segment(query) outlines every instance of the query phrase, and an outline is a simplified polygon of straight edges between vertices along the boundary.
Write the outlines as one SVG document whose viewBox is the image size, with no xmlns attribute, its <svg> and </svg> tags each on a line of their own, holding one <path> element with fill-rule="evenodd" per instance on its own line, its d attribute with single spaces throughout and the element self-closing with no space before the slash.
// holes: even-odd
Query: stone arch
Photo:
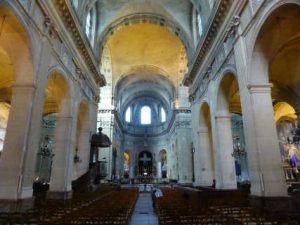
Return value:
<svg viewBox="0 0 300 225">
<path fill-rule="evenodd" d="M 283 118 L 288 120 L 291 121 L 295 121 L 297 118 L 295 110 L 293 106 L 287 102 L 277 102 L 274 106 L 274 119 L 276 124 Z"/>
<path fill-rule="evenodd" d="M 51 76 L 55 75 L 59 75 L 64 81 L 66 86 L 66 88 L 68 91 L 68 99 L 69 101 L 67 105 L 71 106 L 70 107 L 66 107 L 66 113 L 75 109 L 73 108 L 77 106 L 74 103 L 76 102 L 71 99 L 75 99 L 77 98 L 76 94 L 77 94 L 75 90 L 75 86 L 72 80 L 71 75 L 67 74 L 65 70 L 61 67 L 59 65 L 55 65 L 51 67 L 48 70 L 47 74 L 46 79 L 43 80 L 43 85 L 45 89 L 47 84 L 47 83 L 51 77 Z"/>
<path fill-rule="evenodd" d="M 28 27 L 29 27 L 20 16 L 14 8 L 9 5 L 4 4 L 0 4 L 1 27 L 0 45 L 4 50 L 14 64 L 14 68 L 15 76 L 14 85 L 20 85 L 22 86 L 27 85 L 27 86 L 35 84 L 35 76 L 32 55 L 32 49 L 31 36 L 32 36 Z M 14 43 L 12 46 L 12 40 Z"/>
<path fill-rule="evenodd" d="M 178 36 L 182 43 L 187 53 L 187 56 L 190 62 L 192 56 L 193 46 L 191 46 L 192 41 L 182 27 L 178 23 L 162 14 L 148 13 L 134 13 L 118 18 L 108 26 L 106 28 L 102 33 L 102 35 L 98 37 L 95 45 L 100 47 L 95 51 L 100 53 L 100 57 L 101 59 L 102 52 L 110 36 L 123 27 L 127 26 L 131 24 L 135 24 L 138 20 L 139 22 L 155 24 L 162 26 L 166 26 L 167 28 Z M 100 42 L 102 44 L 96 44 Z"/>
<path fill-rule="evenodd" d="M 27 172 L 27 158 L 30 154 L 29 143 L 31 121 L 32 121 L 32 106 L 35 90 L 35 80 L 36 80 L 32 54 L 31 35 L 30 30 L 25 21 L 26 21 L 20 14 L 17 9 L 8 2 L 0 4 L 0 18 L 1 22 L 0 47 L 1 75 L 0 94 L 1 102 L 10 108 L 6 110 L 6 132 L 0 166 L 0 191 L 0 198 L 11 199 L 16 199 L 20 198 L 31 197 L 32 193 L 31 185 L 27 181 L 31 179 L 32 171 Z M 26 172 L 26 178 L 19 178 Z"/>
<path fill-rule="evenodd" d="M 226 189 L 229 188 L 236 188 L 236 180 L 234 159 L 231 155 L 233 149 L 233 145 L 231 125 L 230 102 L 230 100 L 233 94 L 238 87 L 234 73 L 228 73 L 223 75 L 217 92 L 216 111 L 215 123 L 216 129 L 217 146 L 215 159 L 216 171 L 217 176 L 216 179 L 216 187 Z"/>
<path fill-rule="evenodd" d="M 221 76 L 219 81 L 217 84 L 218 89 L 216 97 L 217 97 L 216 102 L 216 112 L 217 116 L 225 116 L 229 114 L 229 106 L 231 97 L 233 96 L 235 92 L 239 89 L 235 73 L 234 73 L 230 70 L 228 71 L 223 71 L 225 72 L 223 76 Z"/>
<path fill-rule="evenodd" d="M 300 43 L 299 38 L 300 22 L 300 9 L 299 1 L 289 0 L 284 1 L 279 1 L 265 5 L 258 15 L 258 18 L 249 35 L 250 44 L 248 56 L 249 58 L 247 75 L 249 84 L 248 85 L 249 92 L 251 113 L 250 122 L 254 130 L 248 129 L 248 139 L 253 139 L 248 141 L 249 146 L 252 150 L 247 152 L 250 158 L 259 160 L 249 160 L 249 164 L 251 168 L 251 192 L 256 195 L 267 196 L 286 196 L 286 185 L 284 178 L 283 170 L 278 168 L 282 167 L 282 160 L 279 153 L 279 147 L 278 138 L 274 121 L 274 112 L 273 105 L 280 101 L 296 102 L 300 95 L 299 90 L 300 79 L 298 75 L 299 71 L 298 67 L 293 65 L 298 64 L 297 60 L 300 55 Z"/>
<path fill-rule="evenodd" d="M 300 26 L 299 19 L 299 13 L 300 5 L 298 1 L 290 0 L 281 1 L 271 5 L 262 12 L 261 15 L 254 26 L 255 28 L 253 32 L 250 37 L 250 50 L 249 54 L 250 62 L 250 70 L 249 79 L 251 84 L 264 84 L 269 83 L 270 79 L 268 75 L 269 73 L 269 65 L 272 60 L 275 56 L 282 48 L 286 43 L 299 38 L 297 32 Z M 285 27 L 285 29 L 278 30 L 279 26 L 279 21 L 275 22 L 278 18 Z M 275 32 L 280 32 L 280 35 L 276 35 Z M 267 43 L 268 47 L 263 45 Z"/>
<path fill-rule="evenodd" d="M 211 111 L 209 105 L 205 100 L 200 104 L 199 117 L 199 121 L 198 128 L 194 145 L 195 145 L 195 154 L 194 158 L 195 172 L 194 170 L 195 176 L 195 181 L 194 186 L 210 186 L 215 178 L 215 170 L 214 155 L 212 139 Z"/>
<path fill-rule="evenodd" d="M 63 193 L 71 191 L 71 186 L 73 167 L 73 153 L 74 149 L 73 131 L 72 127 L 77 119 L 72 117 L 72 108 L 71 85 L 63 72 L 60 74 L 61 70 L 53 67 L 47 77 L 47 81 L 45 85 L 45 96 L 43 108 L 43 119 L 46 115 L 53 114 L 55 126 L 50 134 L 48 134 L 42 131 L 40 139 L 41 139 L 42 146 L 50 143 L 51 145 L 47 151 L 51 153 L 45 155 L 50 162 L 48 167 L 49 171 L 48 182 L 50 181 L 50 193 L 62 192 Z M 43 156 L 43 150 L 41 147 L 39 155 Z M 38 159 L 37 166 L 40 163 Z M 40 174 L 38 170 L 36 174 Z"/>
</svg>

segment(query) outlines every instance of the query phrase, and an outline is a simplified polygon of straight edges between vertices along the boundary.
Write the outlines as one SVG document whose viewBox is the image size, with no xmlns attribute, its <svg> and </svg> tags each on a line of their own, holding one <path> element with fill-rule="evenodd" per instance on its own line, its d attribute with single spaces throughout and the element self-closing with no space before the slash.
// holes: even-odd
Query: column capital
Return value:
<svg viewBox="0 0 300 225">
<path fill-rule="evenodd" d="M 251 94 L 252 93 L 270 93 L 271 91 L 272 86 L 273 88 L 273 84 L 271 83 L 268 83 L 264 84 L 251 84 L 247 85 L 247 87 Z"/>
</svg>

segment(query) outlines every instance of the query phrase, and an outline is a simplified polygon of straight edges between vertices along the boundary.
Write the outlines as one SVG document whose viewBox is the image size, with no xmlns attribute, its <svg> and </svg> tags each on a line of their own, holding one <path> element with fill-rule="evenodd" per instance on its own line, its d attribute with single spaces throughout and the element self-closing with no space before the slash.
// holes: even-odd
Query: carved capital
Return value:
<svg viewBox="0 0 300 225">
<path fill-rule="evenodd" d="M 190 94 L 192 95 L 189 95 L 189 102 L 192 103 L 193 103 L 195 99 L 195 95 L 194 94 Z"/>
<path fill-rule="evenodd" d="M 227 33 L 225 39 L 225 43 L 227 40 L 228 39 L 235 36 L 236 33 L 239 25 L 240 25 L 240 16 L 234 16 L 234 17 L 229 26 L 227 30 Z"/>
<path fill-rule="evenodd" d="M 44 25 L 46 29 L 46 31 L 49 37 L 53 38 L 57 33 L 57 29 L 54 23 L 51 19 L 50 17 L 46 16 L 44 21 Z"/>
<path fill-rule="evenodd" d="M 76 67 L 76 71 L 75 69 L 77 77 L 81 80 L 86 80 L 86 79 L 82 71 L 79 67 Z"/>
</svg>

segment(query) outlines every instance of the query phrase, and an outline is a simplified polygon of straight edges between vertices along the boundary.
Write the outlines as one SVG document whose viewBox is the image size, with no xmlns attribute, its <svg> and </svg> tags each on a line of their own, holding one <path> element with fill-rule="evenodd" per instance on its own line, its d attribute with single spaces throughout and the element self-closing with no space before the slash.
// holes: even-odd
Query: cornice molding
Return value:
<svg viewBox="0 0 300 225">
<path fill-rule="evenodd" d="M 89 68 L 97 84 L 99 84 L 101 87 L 106 85 L 105 77 L 101 74 L 98 67 L 94 56 L 90 49 L 90 48 L 89 44 L 84 36 L 81 31 L 79 26 L 76 22 L 75 17 L 72 12 L 71 6 L 69 5 L 67 0 L 56 0 L 55 3 L 55 7 L 59 10 L 57 10 L 59 13 L 65 26 L 69 30 L 72 37 L 81 54 Z"/>
<path fill-rule="evenodd" d="M 218 5 L 217 5 L 216 9 L 213 13 L 213 18 L 211 22 L 203 39 L 202 43 L 200 43 L 197 49 L 194 60 L 191 64 L 190 72 L 186 74 L 183 81 L 184 85 L 188 86 L 192 84 L 198 72 L 198 71 L 201 67 L 203 62 L 209 51 L 217 36 L 217 34 L 221 27 L 234 1 L 235 0 L 220 0 Z"/>
</svg>

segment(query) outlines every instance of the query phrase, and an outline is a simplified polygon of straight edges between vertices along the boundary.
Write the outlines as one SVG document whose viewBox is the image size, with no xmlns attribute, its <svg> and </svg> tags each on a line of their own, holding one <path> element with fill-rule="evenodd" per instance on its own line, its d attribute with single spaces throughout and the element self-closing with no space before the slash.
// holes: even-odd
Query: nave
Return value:
<svg viewBox="0 0 300 225">
<path fill-rule="evenodd" d="M 83 225 L 94 224 L 103 225 L 112 225 L 116 224 L 123 225 L 196 225 L 286 225 L 295 225 L 300 224 L 299 199 L 299 197 L 295 197 L 293 202 L 283 207 L 273 204 L 266 200 L 259 205 L 255 205 L 249 196 L 249 191 L 245 189 L 235 190 L 218 190 L 211 188 L 204 188 L 198 189 L 180 186 L 165 186 L 159 187 L 162 193 L 162 197 L 155 197 L 154 191 L 139 191 L 138 185 L 126 186 L 110 185 L 101 185 L 95 191 L 82 193 L 74 193 L 73 199 L 61 200 L 45 199 L 42 195 L 35 198 L 35 202 L 33 208 L 27 208 L 26 203 L 19 202 L 19 205 L 9 212 L 0 211 L 0 225 Z M 0 203 L 2 211 L 5 203 L 2 201 Z"/>
</svg>

